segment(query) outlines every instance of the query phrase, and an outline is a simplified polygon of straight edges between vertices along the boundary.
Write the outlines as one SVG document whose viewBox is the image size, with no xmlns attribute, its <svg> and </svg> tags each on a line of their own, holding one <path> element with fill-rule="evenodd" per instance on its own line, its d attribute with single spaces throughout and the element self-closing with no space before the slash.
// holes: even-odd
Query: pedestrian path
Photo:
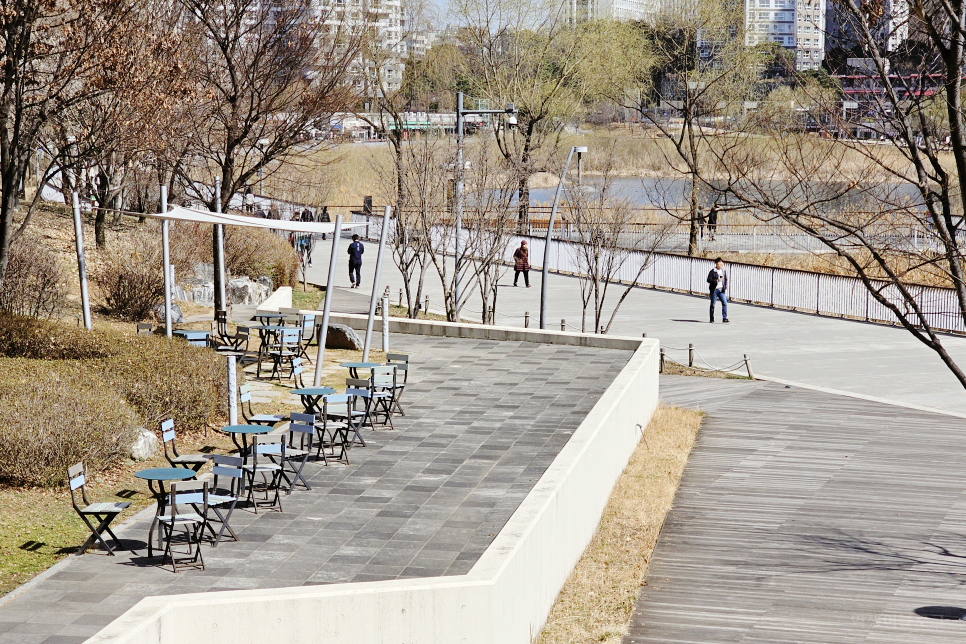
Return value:
<svg viewBox="0 0 966 644">
<path fill-rule="evenodd" d="M 966 392 L 937 356 L 902 329 L 744 305 L 730 304 L 731 325 L 708 324 L 708 299 L 645 289 L 632 289 L 617 315 L 610 333 L 631 336 L 643 334 L 660 339 L 672 358 L 685 359 L 688 343 L 694 344 L 700 358 L 717 367 L 733 364 L 748 354 L 757 375 L 966 415 Z M 532 326 L 537 324 L 540 299 L 540 273 L 530 273 L 532 288 L 512 287 L 513 270 L 504 275 L 498 290 L 497 322 L 506 326 L 524 326 L 525 313 L 529 311 Z M 548 328 L 559 329 L 561 319 L 565 319 L 569 329 L 580 330 L 581 306 L 579 279 L 553 274 L 548 279 Z M 377 244 L 368 244 L 363 267 L 363 288 L 351 291 L 354 295 L 371 293 Z M 330 247 L 320 243 L 315 252 L 315 266 L 309 270 L 310 280 L 325 284 Z M 442 288 L 432 266 L 427 271 L 424 288 L 431 300 L 431 308 L 442 310 Z M 403 279 L 387 254 L 382 277 L 396 303 Z M 962 367 L 966 367 L 966 338 L 946 336 L 943 342 Z M 349 287 L 345 239 L 342 243 L 336 275 L 338 287 Z M 464 311 L 464 317 L 481 319 L 482 304 L 476 291 Z M 607 294 L 608 301 L 615 302 L 624 290 L 612 285 Z M 339 292 L 335 291 L 334 310 L 340 310 Z"/>
<path fill-rule="evenodd" d="M 283 513 L 234 510 L 231 523 L 240 536 L 240 542 L 223 541 L 215 548 L 203 547 L 206 570 L 173 573 L 146 559 L 147 514 L 118 533 L 129 550 L 111 558 L 99 552 L 72 558 L 10 601 L 0 598 L 0 644 L 80 644 L 146 596 L 465 574 L 470 570 L 631 356 L 631 352 L 526 343 L 400 336 L 394 346 L 410 354 L 413 367 L 404 397 L 406 416 L 394 419 L 396 430 L 363 430 L 368 447 L 355 447 L 349 451 L 350 465 L 311 463 L 306 468 L 312 489 L 282 496 Z"/>
<path fill-rule="evenodd" d="M 661 393 L 665 402 L 707 410 L 700 432 L 652 558 L 624 644 L 724 643 L 763 644 L 843 644 L 851 642 L 950 644 L 966 638 L 966 588 L 966 470 L 962 462 L 962 419 L 777 384 L 662 376 Z"/>
</svg>

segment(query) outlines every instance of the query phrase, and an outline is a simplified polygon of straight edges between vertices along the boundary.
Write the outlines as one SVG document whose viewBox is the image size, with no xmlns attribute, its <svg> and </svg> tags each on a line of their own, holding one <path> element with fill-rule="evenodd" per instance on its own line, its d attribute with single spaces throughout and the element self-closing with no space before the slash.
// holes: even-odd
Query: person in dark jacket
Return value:
<svg viewBox="0 0 966 644">
<path fill-rule="evenodd" d="M 530 266 L 528 256 L 529 252 L 526 240 L 522 241 L 520 247 L 513 253 L 514 263 L 514 278 L 513 287 L 518 286 L 518 280 L 521 273 L 523 274 L 526 287 L 530 288 L 529 277 Z"/>
<path fill-rule="evenodd" d="M 322 223 L 331 223 L 330 217 L 328 213 L 328 207 L 324 205 L 317 215 L 317 222 Z M 327 240 L 327 234 L 323 232 L 322 237 L 323 240 Z"/>
<path fill-rule="evenodd" d="M 707 226 L 710 240 L 714 242 L 715 238 L 716 229 L 718 222 L 719 208 L 717 204 L 713 204 L 708 213 L 707 218 Z"/>
<path fill-rule="evenodd" d="M 364 252 L 364 247 L 358 234 L 352 236 L 352 242 L 348 248 L 350 281 L 352 284 L 352 288 L 358 288 L 361 284 L 361 276 L 362 256 Z"/>
<path fill-rule="evenodd" d="M 728 284 L 728 274 L 724 267 L 723 261 L 720 257 L 715 260 L 715 266 L 708 274 L 707 281 L 709 285 L 710 301 L 710 322 L 714 324 L 715 306 L 716 300 L 721 300 L 723 323 L 729 323 L 727 311 L 727 299 L 726 292 Z"/>
</svg>

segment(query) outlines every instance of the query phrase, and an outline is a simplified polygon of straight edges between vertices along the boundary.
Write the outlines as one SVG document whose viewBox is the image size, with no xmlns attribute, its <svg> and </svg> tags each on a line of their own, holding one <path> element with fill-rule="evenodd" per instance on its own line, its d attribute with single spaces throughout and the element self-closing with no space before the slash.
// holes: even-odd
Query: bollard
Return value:
<svg viewBox="0 0 966 644">
<path fill-rule="evenodd" d="M 399 289 L 399 307 L 403 307 L 403 289 Z"/>
<path fill-rule="evenodd" d="M 388 353 L 389 349 L 389 299 L 388 294 L 383 298 L 382 329 L 382 348 L 384 353 Z"/>
<path fill-rule="evenodd" d="M 561 319 L 560 327 L 561 331 L 566 331 L 566 323 L 565 319 Z"/>
<path fill-rule="evenodd" d="M 693 368 L 694 364 L 694 345 L 689 343 L 688 348 L 688 366 Z"/>
<path fill-rule="evenodd" d="M 430 299 L 428 295 L 425 297 L 424 312 L 428 317 L 429 310 L 428 312 L 429 307 Z"/>
<path fill-rule="evenodd" d="M 660 350 L 659 373 L 663 373 L 665 369 L 665 351 L 663 347 Z"/>
<path fill-rule="evenodd" d="M 646 338 L 647 336 L 647 334 L 646 333 L 642 333 L 642 338 Z"/>
<path fill-rule="evenodd" d="M 227 355 L 227 374 L 228 396 L 228 417 L 230 425 L 237 424 L 237 409 L 238 405 L 237 396 L 238 390 L 237 386 L 236 355 Z"/>
<path fill-rule="evenodd" d="M 755 380 L 751 365 L 750 360 L 746 354 L 744 354 L 744 360 L 748 375 L 749 379 Z"/>
<path fill-rule="evenodd" d="M 524 324 L 525 328 L 529 328 L 530 316 L 530 315 L 529 311 L 526 311 L 524 317 Z"/>
<path fill-rule="evenodd" d="M 495 314 L 492 306 L 487 305 L 486 310 L 486 318 L 483 322 L 491 325 L 495 324 Z"/>
</svg>

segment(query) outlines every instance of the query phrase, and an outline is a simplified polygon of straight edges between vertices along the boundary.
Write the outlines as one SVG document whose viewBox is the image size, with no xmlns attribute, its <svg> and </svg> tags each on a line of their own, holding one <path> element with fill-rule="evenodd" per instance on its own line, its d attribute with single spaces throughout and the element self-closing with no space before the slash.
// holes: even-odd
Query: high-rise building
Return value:
<svg viewBox="0 0 966 644">
<path fill-rule="evenodd" d="M 569 0 L 571 18 L 574 23 L 589 20 L 596 20 L 643 21 L 651 19 L 661 10 L 664 3 L 660 0 Z"/>
<path fill-rule="evenodd" d="M 763 42 L 774 42 L 796 53 L 796 66 L 798 70 L 816 69 L 820 67 L 825 55 L 826 0 L 746 0 L 745 11 L 745 37 L 747 46 L 753 46 Z"/>
</svg>

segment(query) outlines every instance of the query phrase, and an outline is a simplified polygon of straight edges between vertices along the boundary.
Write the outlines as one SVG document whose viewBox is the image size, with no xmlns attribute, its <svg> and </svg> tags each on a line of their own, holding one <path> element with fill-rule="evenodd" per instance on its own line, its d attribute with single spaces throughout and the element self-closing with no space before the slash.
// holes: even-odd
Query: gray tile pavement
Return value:
<svg viewBox="0 0 966 644">
<path fill-rule="evenodd" d="M 369 447 L 350 450 L 351 465 L 308 465 L 313 491 L 298 491 L 283 498 L 284 513 L 235 512 L 231 523 L 243 540 L 203 548 L 207 570 L 174 573 L 146 562 L 147 521 L 137 522 L 120 535 L 135 552 L 114 557 L 94 553 L 73 559 L 69 565 L 0 608 L 0 643 L 81 643 L 145 596 L 460 574 L 468 572 L 627 360 L 631 352 L 533 344 L 394 335 L 394 349 L 411 353 L 413 365 L 405 396 L 407 416 L 396 420 L 397 431 L 366 431 Z"/>
</svg>

